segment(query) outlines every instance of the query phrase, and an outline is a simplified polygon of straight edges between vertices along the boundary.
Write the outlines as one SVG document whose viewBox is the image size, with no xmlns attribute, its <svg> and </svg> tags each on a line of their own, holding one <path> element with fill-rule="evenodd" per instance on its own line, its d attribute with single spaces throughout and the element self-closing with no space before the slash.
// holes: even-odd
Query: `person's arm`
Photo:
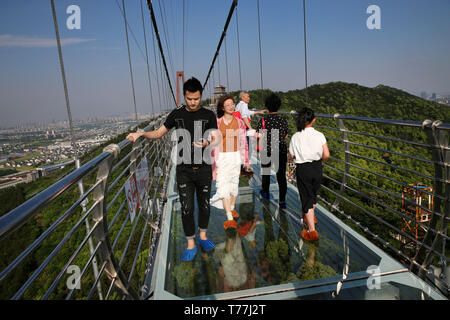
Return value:
<svg viewBox="0 0 450 320">
<path fill-rule="evenodd" d="M 192 145 L 196 146 L 194 147 L 202 148 L 206 147 L 210 144 L 213 148 L 214 147 L 220 143 L 219 136 L 220 133 L 218 129 L 217 123 L 217 119 L 213 112 L 212 111 L 209 115 L 207 131 L 210 131 L 209 136 L 210 141 L 202 138 L 202 142 L 193 142 Z"/>
<path fill-rule="evenodd" d="M 254 232 L 257 226 L 257 222 L 258 216 L 256 215 L 252 222 L 252 224 L 250 228 L 249 227 L 249 232 Z"/>
<path fill-rule="evenodd" d="M 192 145 L 194 145 L 196 147 L 203 148 L 209 146 L 207 145 L 212 145 L 210 146 L 214 147 L 220 143 L 219 136 L 219 131 L 220 130 L 216 129 L 212 131 L 210 135 L 211 141 L 205 140 L 207 139 L 202 139 L 202 142 L 193 142 Z"/>
<path fill-rule="evenodd" d="M 249 112 L 252 112 L 254 114 L 264 114 L 268 112 L 268 110 L 263 110 L 257 111 L 249 110 Z"/>
<path fill-rule="evenodd" d="M 291 140 L 289 145 L 288 156 L 291 159 L 295 159 L 293 147 L 293 137 L 291 137 Z"/>
<path fill-rule="evenodd" d="M 246 171 L 250 171 L 251 165 L 250 167 L 249 152 L 249 147 L 247 143 L 247 139 L 246 132 L 244 124 L 241 121 L 239 124 L 239 144 L 241 160 L 243 164 L 246 169 Z"/>
<path fill-rule="evenodd" d="M 249 129 L 253 129 L 251 125 L 250 119 L 251 113 L 246 104 L 242 104 L 242 105 L 239 110 L 240 114 L 241 112 L 241 117 L 244 122 Z"/>
<path fill-rule="evenodd" d="M 330 158 L 330 153 L 328 148 L 327 143 L 326 143 L 322 145 L 323 150 L 322 157 L 322 162 L 323 162 Z"/>
<path fill-rule="evenodd" d="M 249 120 L 249 118 L 245 117 L 247 118 L 244 118 L 242 119 L 248 128 L 251 130 L 253 129 Z"/>
<path fill-rule="evenodd" d="M 141 137 L 143 137 L 149 139 L 158 139 L 165 135 L 168 131 L 168 130 L 163 124 L 159 129 L 147 132 L 138 132 L 130 133 L 126 138 L 130 140 L 132 142 L 134 142 Z"/>
<path fill-rule="evenodd" d="M 218 129 L 214 130 L 211 134 L 211 143 L 210 141 L 211 146 L 215 147 L 216 146 L 220 143 L 219 134 L 220 134 Z"/>
</svg>

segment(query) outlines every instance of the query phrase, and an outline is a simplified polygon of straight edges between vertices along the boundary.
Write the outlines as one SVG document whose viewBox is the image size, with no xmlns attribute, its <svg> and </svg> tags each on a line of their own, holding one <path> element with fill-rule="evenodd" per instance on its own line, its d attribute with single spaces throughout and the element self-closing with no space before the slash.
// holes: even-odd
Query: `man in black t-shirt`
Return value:
<svg viewBox="0 0 450 320">
<path fill-rule="evenodd" d="M 209 222 L 210 210 L 210 197 L 212 173 L 210 154 L 208 146 L 212 142 L 217 143 L 219 139 L 217 131 L 217 122 L 215 114 L 211 111 L 200 107 L 201 97 L 203 89 L 201 84 L 196 78 L 191 78 L 184 83 L 183 90 L 186 105 L 173 110 L 167 117 L 164 123 L 159 129 L 149 132 L 141 132 L 131 133 L 126 137 L 133 142 L 142 136 L 149 139 L 159 139 L 171 129 L 175 128 L 171 138 L 177 142 L 174 154 L 176 158 L 176 178 L 181 206 L 183 227 L 187 241 L 187 248 L 182 255 L 182 261 L 191 261 L 195 257 L 197 250 L 195 243 L 194 198 L 194 192 L 197 196 L 198 211 L 199 243 L 206 251 L 214 249 L 214 244 L 207 238 L 206 233 Z M 207 138 L 211 137 L 211 142 Z"/>
<path fill-rule="evenodd" d="M 202 166 L 211 164 L 210 154 L 203 144 L 208 145 L 207 138 L 208 134 L 217 129 L 217 118 L 213 112 L 204 108 L 198 108 L 194 111 L 188 110 L 189 106 L 181 106 L 169 114 L 164 122 L 164 126 L 169 130 L 175 127 L 175 130 L 172 134 L 172 141 L 178 141 L 173 154 L 177 157 L 174 160 L 178 166 Z"/>
</svg>

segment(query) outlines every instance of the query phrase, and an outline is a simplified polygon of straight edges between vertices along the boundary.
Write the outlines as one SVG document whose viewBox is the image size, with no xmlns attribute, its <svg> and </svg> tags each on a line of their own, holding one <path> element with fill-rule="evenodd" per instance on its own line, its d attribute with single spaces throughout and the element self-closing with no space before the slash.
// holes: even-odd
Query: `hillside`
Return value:
<svg viewBox="0 0 450 320">
<path fill-rule="evenodd" d="M 382 85 L 371 88 L 352 83 L 338 82 L 332 82 L 330 83 L 313 85 L 307 88 L 308 98 L 308 105 L 317 113 L 333 114 L 338 113 L 345 115 L 379 118 L 421 121 L 426 119 L 439 120 L 446 122 L 450 122 L 450 107 L 433 102 L 425 100 L 401 90 Z M 282 98 L 282 108 L 285 110 L 298 110 L 305 105 L 305 89 L 300 90 L 293 90 L 285 92 L 275 92 Z M 251 100 L 249 106 L 252 108 L 257 107 L 261 107 L 261 90 L 254 90 L 250 92 Z M 264 90 L 263 95 L 267 96 L 270 90 Z M 238 96 L 238 92 L 234 92 L 235 95 Z"/>
</svg>

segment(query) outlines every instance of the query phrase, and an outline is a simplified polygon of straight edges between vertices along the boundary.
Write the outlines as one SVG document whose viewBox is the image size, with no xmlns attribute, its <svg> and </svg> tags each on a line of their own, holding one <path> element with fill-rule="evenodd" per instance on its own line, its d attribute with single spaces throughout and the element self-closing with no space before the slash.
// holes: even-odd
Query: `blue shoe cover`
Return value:
<svg viewBox="0 0 450 320">
<path fill-rule="evenodd" d="M 205 240 L 199 239 L 199 243 L 204 250 L 209 251 L 215 248 L 215 246 L 211 240 L 207 239 Z"/>
<path fill-rule="evenodd" d="M 182 257 L 181 256 L 182 261 L 188 262 L 193 260 L 197 252 L 197 247 L 192 248 L 194 249 L 187 249 L 183 252 Z"/>
<path fill-rule="evenodd" d="M 269 194 L 264 192 L 261 190 L 260 193 L 261 197 L 266 200 L 269 200 L 270 199 L 270 195 Z"/>
</svg>

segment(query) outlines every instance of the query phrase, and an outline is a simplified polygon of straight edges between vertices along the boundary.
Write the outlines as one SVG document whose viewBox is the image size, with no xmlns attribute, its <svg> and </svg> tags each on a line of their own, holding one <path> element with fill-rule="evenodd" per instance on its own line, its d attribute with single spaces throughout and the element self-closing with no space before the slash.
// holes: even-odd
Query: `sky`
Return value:
<svg viewBox="0 0 450 320">
<path fill-rule="evenodd" d="M 418 95 L 423 92 L 450 95 L 450 0 L 306 0 L 306 29 L 308 85 L 342 81 L 373 87 L 383 84 Z M 124 21 L 121 9 L 122 0 L 55 0 L 72 117 L 77 119 L 135 113 Z M 0 126 L 5 127 L 40 121 L 67 120 L 67 113 L 51 9 L 50 0 L 1 0 L 0 8 Z M 213 85 L 222 84 L 231 91 L 257 89 L 262 88 L 280 91 L 305 88 L 303 4 L 301 0 L 259 0 L 260 38 L 258 31 L 258 0 L 239 0 L 237 18 L 233 15 L 218 59 L 203 96 L 209 97 Z M 177 71 L 184 70 L 186 78 L 195 77 L 204 83 L 222 33 L 232 0 L 153 0 L 153 6 L 175 96 Z M 137 113 L 150 113 L 173 108 L 175 104 L 165 74 L 161 72 L 161 60 L 156 46 L 156 65 L 153 33 L 149 11 L 145 0 L 125 0 Z M 79 29 L 68 29 L 67 21 L 72 21 L 73 11 L 66 12 L 71 5 L 77 5 L 80 10 Z M 369 29 L 367 24 L 375 12 L 366 10 L 373 5 L 379 6 L 380 29 Z M 150 82 L 147 73 L 146 52 L 140 2 L 143 6 L 150 74 Z"/>
</svg>

